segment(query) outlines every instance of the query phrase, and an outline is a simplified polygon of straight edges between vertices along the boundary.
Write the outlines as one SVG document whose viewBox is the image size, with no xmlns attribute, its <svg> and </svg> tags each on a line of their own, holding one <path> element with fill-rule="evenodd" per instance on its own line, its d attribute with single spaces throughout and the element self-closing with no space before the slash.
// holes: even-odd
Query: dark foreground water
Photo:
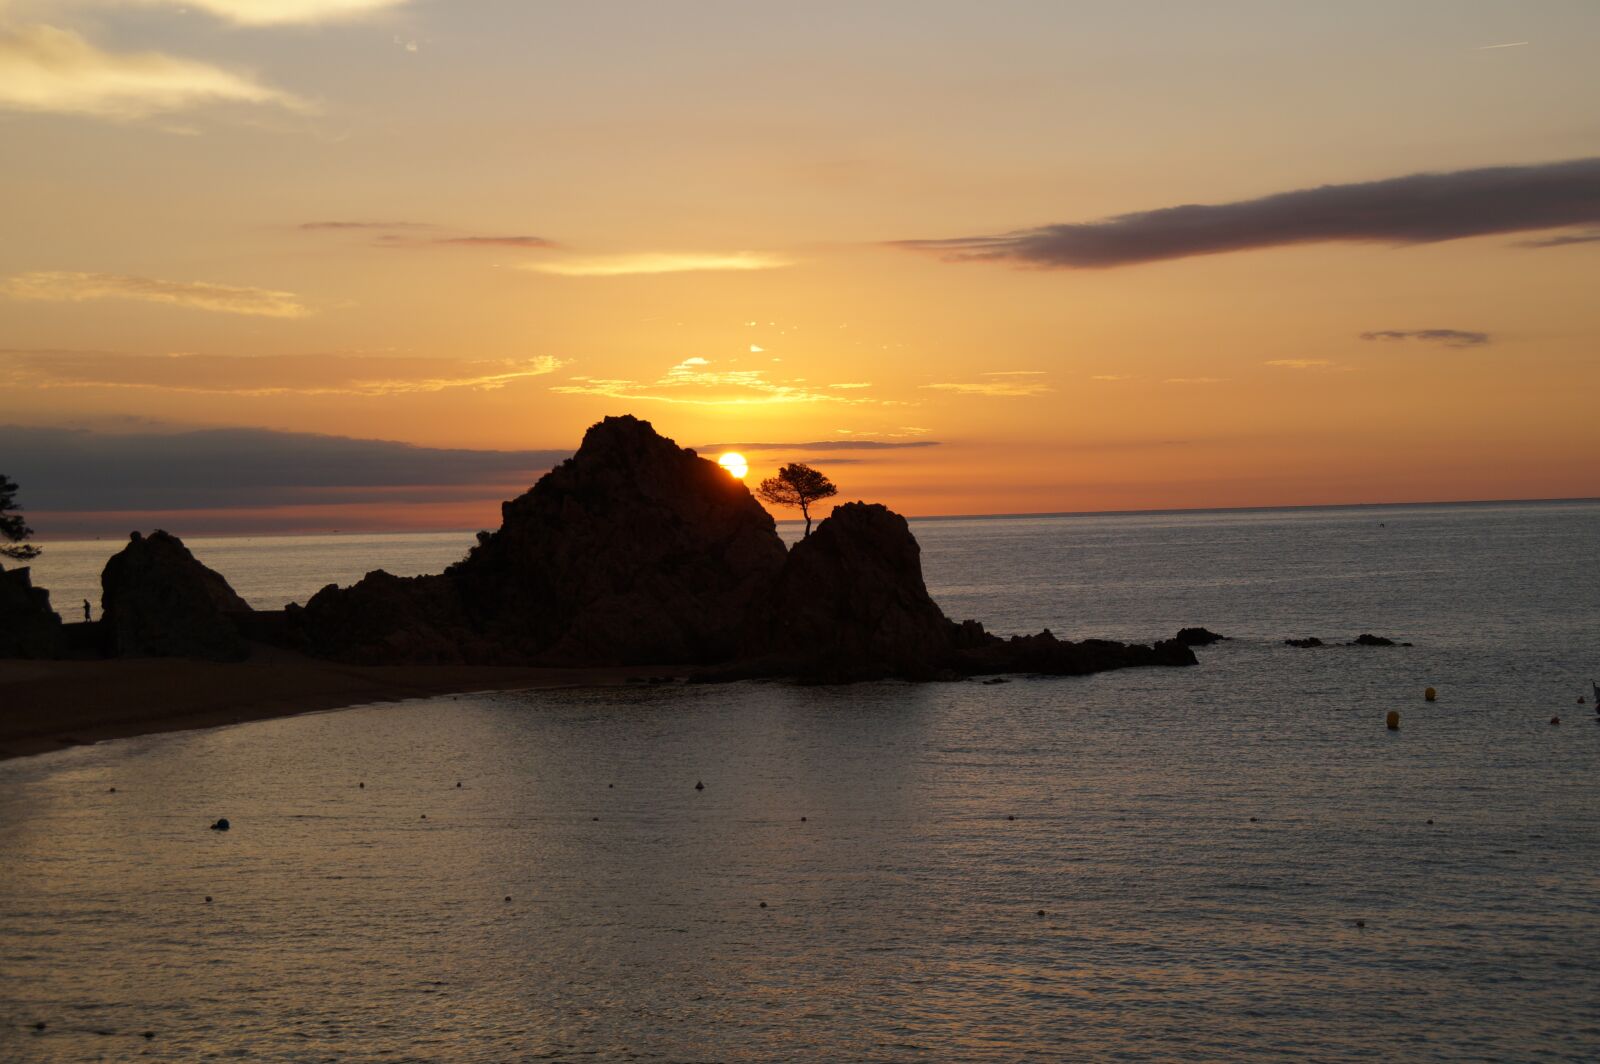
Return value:
<svg viewBox="0 0 1600 1064">
<path fill-rule="evenodd" d="M 550 1059 L 779 1060 L 1270 1059 L 1593 1060 L 1600 1052 L 1600 736 L 1593 705 L 1575 704 L 1600 666 L 1600 504 L 918 522 L 931 587 L 952 616 L 981 616 L 998 628 L 1148 638 L 1200 622 L 1238 637 L 1201 653 L 1201 666 L 1004 684 L 666 687 L 462 696 L 110 743 L 0 765 L 0 1059 L 495 1060 Z M 1363 630 L 1413 640 L 1414 648 L 1287 649 L 1285 635 L 1348 639 Z"/>
</svg>

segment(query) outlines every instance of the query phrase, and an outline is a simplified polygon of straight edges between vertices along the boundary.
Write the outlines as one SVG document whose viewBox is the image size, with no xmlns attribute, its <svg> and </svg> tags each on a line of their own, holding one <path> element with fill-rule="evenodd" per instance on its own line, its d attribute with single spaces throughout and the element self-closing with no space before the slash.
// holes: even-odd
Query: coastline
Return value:
<svg viewBox="0 0 1600 1064">
<path fill-rule="evenodd" d="M 91 660 L 0 660 L 0 760 L 33 755 L 116 738 L 213 727 L 362 705 L 465 692 L 618 685 L 632 678 L 680 674 L 672 667 L 630 666 L 563 668 L 518 666 L 422 665 L 361 666 L 325 661 L 262 644 L 253 644 L 250 659 L 236 663 L 150 658 Z"/>
</svg>

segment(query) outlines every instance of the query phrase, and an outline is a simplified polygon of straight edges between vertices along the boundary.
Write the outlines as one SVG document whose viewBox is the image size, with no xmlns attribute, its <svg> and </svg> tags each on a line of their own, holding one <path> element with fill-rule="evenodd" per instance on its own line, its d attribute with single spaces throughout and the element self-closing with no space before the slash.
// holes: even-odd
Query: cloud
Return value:
<svg viewBox="0 0 1600 1064">
<path fill-rule="evenodd" d="M 922 389 L 944 391 L 959 394 L 992 397 L 1030 397 L 1048 393 L 1054 390 L 1041 381 L 1013 379 L 1003 379 L 974 382 L 943 382 L 920 385 Z M 1005 378 L 1028 377 L 1036 375 L 1037 371 L 1009 371 L 984 374 L 984 376 Z"/>
<path fill-rule="evenodd" d="M 103 299 L 124 299 L 159 303 L 223 313 L 283 318 L 299 318 L 311 313 L 293 292 L 202 282 L 180 282 L 125 275 L 76 272 L 46 272 L 21 273 L 0 279 L 0 293 L 15 299 L 32 301 L 79 302 Z"/>
<path fill-rule="evenodd" d="M 237 356 L 194 354 L 146 355 L 88 351 L 36 351 L 0 350 L 0 382 L 16 387 L 137 389 L 250 397 L 270 397 L 283 395 L 376 397 L 435 392 L 460 388 L 495 391 L 519 380 L 545 375 L 557 370 L 562 362 L 548 355 L 524 359 L 475 360 L 315 354 L 309 355 Z"/>
<path fill-rule="evenodd" d="M 1379 330 L 1360 333 L 1360 338 L 1365 341 L 1400 341 L 1413 340 L 1436 343 L 1451 347 L 1470 347 L 1488 345 L 1491 341 L 1491 335 L 1485 332 L 1438 328 L 1413 330 Z"/>
<path fill-rule="evenodd" d="M 121 6 L 159 6 L 201 10 L 213 16 L 242 25 L 257 26 L 296 24 L 311 24 L 356 19 L 405 5 L 410 0 L 182 0 L 181 4 L 174 0 L 121 0 Z"/>
<path fill-rule="evenodd" d="M 1227 378 L 1201 377 L 1193 377 L 1187 378 L 1176 377 L 1163 379 L 1163 383 L 1170 384 L 1188 384 L 1207 385 L 1226 382 Z"/>
<path fill-rule="evenodd" d="M 1590 231 L 1558 234 L 1553 236 L 1526 241 L 1519 242 L 1518 246 L 1530 248 L 1548 248 L 1596 242 L 1600 242 L 1600 229 Z"/>
<path fill-rule="evenodd" d="M 408 222 L 398 221 L 394 222 L 350 221 L 333 220 L 300 223 L 297 228 L 308 231 L 322 231 L 423 229 L 434 228 L 428 223 Z"/>
<path fill-rule="evenodd" d="M 1370 242 L 1403 245 L 1600 222 L 1600 157 L 1536 165 L 1495 167 L 1440 173 L 1425 173 L 1369 182 L 1315 187 L 1222 204 L 1192 204 L 1126 214 L 1095 222 L 1050 225 L 1006 234 L 951 239 L 898 241 L 896 246 L 938 254 L 951 261 L 1008 260 L 1035 267 L 1094 269 L 1261 248 L 1325 242 Z"/>
<path fill-rule="evenodd" d="M 1308 370 L 1329 368 L 1335 365 L 1330 360 L 1318 359 L 1278 359 L 1266 361 L 1262 364 L 1267 366 L 1300 370 Z"/>
<path fill-rule="evenodd" d="M 856 390 L 868 388 L 872 386 L 872 382 L 841 382 L 829 384 L 829 388 L 844 390 Z"/>
<path fill-rule="evenodd" d="M 731 253 L 636 253 L 594 257 L 550 262 L 520 264 L 519 268 L 531 271 L 569 277 L 599 277 L 705 271 L 745 271 L 782 268 L 793 264 L 791 260 L 774 254 L 761 252 L 735 252 Z"/>
<path fill-rule="evenodd" d="M 370 502 L 376 496 L 387 502 L 430 502 L 445 497 L 483 497 L 521 490 L 571 453 L 565 450 L 490 451 L 430 448 L 397 442 L 247 428 L 226 428 L 173 432 L 109 433 L 79 429 L 0 425 L 0 452 L 6 455 L 7 473 L 25 487 L 29 512 L 173 511 L 241 507 L 257 508 Z"/>
<path fill-rule="evenodd" d="M 761 369 L 717 369 L 711 360 L 696 356 L 682 360 L 653 382 L 575 375 L 564 384 L 551 387 L 555 393 L 595 395 L 632 401 L 648 401 L 709 406 L 743 406 L 822 402 L 839 404 L 894 403 L 864 398 L 851 398 L 811 388 L 801 379 L 773 380 Z"/>
<path fill-rule="evenodd" d="M 267 86 L 249 76 L 200 62 L 154 52 L 114 53 L 103 51 L 73 32 L 46 25 L 0 28 L 0 110 L 74 114 L 129 120 L 216 103 L 240 103 L 277 106 L 304 113 L 313 107 L 289 93 Z"/>
<path fill-rule="evenodd" d="M 527 235 L 520 236 L 466 236 L 442 238 L 434 242 L 439 244 L 467 246 L 507 247 L 530 249 L 547 249 L 561 246 L 543 237 Z"/>
<path fill-rule="evenodd" d="M 745 451 L 831 451 L 908 449 L 941 446 L 940 441 L 925 440 L 903 441 L 855 440 L 857 439 L 806 442 L 754 442 L 706 444 L 695 449 L 699 451 L 734 450 Z"/>
</svg>

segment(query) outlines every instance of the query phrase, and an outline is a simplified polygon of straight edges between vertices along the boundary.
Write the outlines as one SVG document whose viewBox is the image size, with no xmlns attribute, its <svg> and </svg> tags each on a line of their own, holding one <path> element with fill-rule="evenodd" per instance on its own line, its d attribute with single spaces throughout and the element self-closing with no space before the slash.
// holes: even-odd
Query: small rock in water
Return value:
<svg viewBox="0 0 1600 1064">
<path fill-rule="evenodd" d="M 803 815 L 800 819 L 801 822 L 807 822 L 807 817 Z"/>
<path fill-rule="evenodd" d="M 45 1021 L 38 1021 L 33 1025 L 35 1030 L 44 1030 L 47 1025 Z"/>
<path fill-rule="evenodd" d="M 1036 913 L 1036 917 L 1043 917 L 1046 915 L 1045 910 L 1040 909 Z"/>
<path fill-rule="evenodd" d="M 113 786 L 109 788 L 108 793 L 117 793 L 117 788 Z"/>
<path fill-rule="evenodd" d="M 1432 819 L 1428 819 L 1426 822 L 1427 825 L 1431 826 L 1435 823 Z"/>
<path fill-rule="evenodd" d="M 695 788 L 698 791 L 703 791 L 705 788 L 703 781 L 697 781 Z"/>
<path fill-rule="evenodd" d="M 227 818 L 220 818 L 210 826 L 210 830 L 219 831 L 229 831 L 231 826 Z"/>
<path fill-rule="evenodd" d="M 763 909 L 767 908 L 767 903 L 763 901 L 759 903 L 759 907 Z"/>
<path fill-rule="evenodd" d="M 597 816 L 593 817 L 592 816 L 592 821 L 597 822 L 601 819 Z"/>
<path fill-rule="evenodd" d="M 508 903 L 512 901 L 512 896 L 506 895 L 503 900 Z"/>
<path fill-rule="evenodd" d="M 152 1040 L 155 1036 L 155 1032 L 147 1030 L 143 1032 L 142 1037 L 148 1040 Z"/>
<path fill-rule="evenodd" d="M 208 904 L 213 902 L 213 897 L 208 895 L 204 897 L 204 901 Z"/>
<path fill-rule="evenodd" d="M 1007 818 L 1008 821 L 1013 821 L 1016 819 L 1014 815 L 1008 815 Z"/>
<path fill-rule="evenodd" d="M 1358 928 L 1365 928 L 1365 921 L 1361 919 L 1354 920 L 1354 926 Z"/>
<path fill-rule="evenodd" d="M 1258 818 L 1252 815 L 1249 819 L 1250 822 L 1254 823 L 1258 822 Z"/>
<path fill-rule="evenodd" d="M 463 785 L 461 781 L 457 781 L 456 788 L 462 788 Z"/>
<path fill-rule="evenodd" d="M 362 781 L 358 783 L 358 788 L 363 789 L 364 789 L 364 781 Z"/>
<path fill-rule="evenodd" d="M 422 814 L 420 818 L 420 819 L 424 820 L 428 819 L 427 818 L 426 814 Z"/>
<path fill-rule="evenodd" d="M 1549 723 L 1553 725 L 1560 725 L 1560 720 L 1559 716 L 1554 716 L 1550 719 Z"/>
</svg>

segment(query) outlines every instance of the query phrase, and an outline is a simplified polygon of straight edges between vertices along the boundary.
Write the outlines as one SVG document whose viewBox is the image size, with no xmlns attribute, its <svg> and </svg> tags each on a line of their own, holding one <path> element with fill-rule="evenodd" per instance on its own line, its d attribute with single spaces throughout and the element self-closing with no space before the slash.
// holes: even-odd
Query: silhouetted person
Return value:
<svg viewBox="0 0 1600 1064">
<path fill-rule="evenodd" d="M 83 607 L 84 621 L 87 622 L 91 621 L 91 606 L 89 600 L 85 599 L 83 602 Z"/>
</svg>

